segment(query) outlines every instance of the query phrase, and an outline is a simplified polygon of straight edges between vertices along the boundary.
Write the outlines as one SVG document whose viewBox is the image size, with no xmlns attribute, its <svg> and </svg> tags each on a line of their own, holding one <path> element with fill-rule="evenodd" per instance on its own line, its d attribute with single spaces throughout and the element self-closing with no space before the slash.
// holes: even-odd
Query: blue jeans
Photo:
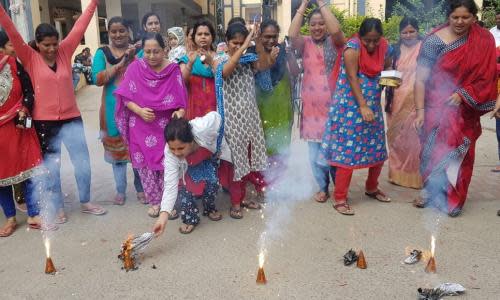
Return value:
<svg viewBox="0 0 500 300">
<path fill-rule="evenodd" d="M 77 117 L 72 119 L 57 121 L 36 121 L 34 122 L 42 151 L 45 166 L 49 171 L 49 175 L 43 180 L 45 185 L 44 189 L 52 194 L 51 199 L 54 209 L 60 209 L 64 207 L 64 203 L 62 194 L 60 173 L 61 159 L 61 152 L 62 142 L 66 146 L 74 169 L 74 173 L 78 189 L 80 203 L 84 204 L 90 202 L 90 194 L 91 174 L 89 153 L 85 138 L 82 117 Z"/>
<path fill-rule="evenodd" d="M 496 121 L 496 132 L 498 147 L 498 151 L 499 161 L 500 159 L 500 118 L 497 118 Z"/>
<path fill-rule="evenodd" d="M 309 159 L 313 174 L 314 177 L 318 185 L 319 185 L 320 191 L 329 194 L 328 190 L 330 182 L 330 176 L 333 184 L 335 184 L 335 178 L 336 168 L 328 165 L 327 163 L 318 163 L 321 143 L 315 142 L 308 142 L 309 152 Z"/>
<path fill-rule="evenodd" d="M 127 183 L 127 163 L 123 163 L 113 163 L 112 165 L 114 177 L 116 188 L 117 193 L 125 195 L 126 191 Z M 144 191 L 141 183 L 138 171 L 135 169 L 133 169 L 134 175 L 134 184 L 136 192 L 142 192 Z"/>
<path fill-rule="evenodd" d="M 16 216 L 16 210 L 15 206 L 12 186 L 8 186 L 4 187 L 0 187 L 0 205 L 4 212 L 6 218 L 10 218 Z M 36 200 L 33 194 L 33 189 L 34 183 L 29 179 L 22 183 L 22 185 L 24 192 L 27 206 L 28 216 L 33 217 L 39 215 L 39 208 Z"/>
</svg>

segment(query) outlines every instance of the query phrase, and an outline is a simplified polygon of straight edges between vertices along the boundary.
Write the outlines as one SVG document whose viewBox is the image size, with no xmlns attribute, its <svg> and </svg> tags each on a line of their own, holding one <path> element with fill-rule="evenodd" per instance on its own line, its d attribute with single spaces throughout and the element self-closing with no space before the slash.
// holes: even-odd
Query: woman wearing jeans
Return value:
<svg viewBox="0 0 500 300">
<path fill-rule="evenodd" d="M 339 72 L 340 55 L 345 42 L 344 35 L 341 30 L 339 22 L 331 12 L 326 2 L 321 0 L 316 1 L 319 7 L 308 15 L 308 26 L 311 36 L 301 36 L 300 30 L 309 0 L 303 0 L 290 26 L 289 35 L 292 41 L 293 48 L 299 51 L 303 59 L 304 74 L 301 94 L 303 101 L 303 111 L 301 117 L 300 137 L 308 142 L 309 148 L 309 157 L 312 171 L 316 181 L 319 186 L 319 190 L 314 197 L 317 202 L 327 202 L 329 195 L 328 190 L 331 176 L 332 181 L 335 182 L 335 168 L 327 165 L 318 164 L 318 160 L 321 141 L 328 115 L 328 110 Z"/>
<path fill-rule="evenodd" d="M 98 4 L 98 0 L 93 0 L 77 21 L 71 31 L 65 39 L 59 42 L 59 34 L 52 25 L 43 23 L 38 26 L 35 33 L 37 51 L 26 44 L 4 9 L 0 7 L 0 24 L 4 29 L 13 45 L 18 57 L 32 79 L 35 90 L 35 106 L 33 112 L 34 123 L 38 134 L 45 164 L 49 171 L 49 176 L 46 181 L 47 187 L 51 194 L 52 203 L 57 212 L 56 223 L 63 223 L 67 221 L 63 208 L 63 199 L 61 190 L 60 171 L 61 143 L 64 143 L 69 153 L 75 172 L 82 212 L 97 215 L 105 214 L 106 210 L 95 204 L 90 203 L 90 191 L 91 175 L 89 155 L 84 132 L 83 123 L 73 90 L 71 58 L 79 44 Z"/>
</svg>

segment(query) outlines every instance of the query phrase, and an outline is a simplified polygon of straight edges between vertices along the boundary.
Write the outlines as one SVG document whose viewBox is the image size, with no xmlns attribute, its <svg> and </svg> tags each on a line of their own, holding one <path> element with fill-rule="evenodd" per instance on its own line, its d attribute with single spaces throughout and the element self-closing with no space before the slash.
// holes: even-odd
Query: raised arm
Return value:
<svg viewBox="0 0 500 300">
<path fill-rule="evenodd" d="M 0 4 L 0 24 L 4 29 L 10 41 L 13 45 L 15 49 L 17 56 L 23 64 L 27 67 L 30 63 L 30 57 L 35 51 L 24 41 L 22 37 L 17 30 L 14 24 L 6 12 L 4 8 Z"/>
<path fill-rule="evenodd" d="M 83 37 L 86 30 L 96 10 L 99 0 L 92 0 L 85 10 L 75 23 L 72 29 L 68 35 L 61 43 L 60 48 L 68 54 L 66 55 L 72 56 L 72 55 L 78 46 Z"/>
<path fill-rule="evenodd" d="M 331 36 L 333 41 L 335 45 L 339 46 L 343 46 L 345 43 L 345 38 L 340 26 L 340 24 L 336 17 L 332 13 L 328 4 L 323 0 L 318 0 L 317 2 L 319 6 L 321 14 L 325 22 L 327 30 Z"/>
<path fill-rule="evenodd" d="M 291 22 L 289 29 L 288 35 L 291 40 L 293 48 L 301 52 L 302 52 L 304 45 L 304 38 L 301 36 L 300 31 L 303 21 L 305 14 L 306 9 L 309 3 L 309 0 L 303 0 L 300 6 L 297 10 L 295 15 Z"/>
<path fill-rule="evenodd" d="M 227 78 L 231 75 L 238 65 L 241 57 L 246 50 L 249 46 L 252 39 L 254 35 L 254 30 L 253 28 L 243 44 L 236 52 L 233 56 L 231 56 L 223 68 L 223 78 Z M 217 66 L 215 66 L 215 70 L 217 70 Z"/>
</svg>

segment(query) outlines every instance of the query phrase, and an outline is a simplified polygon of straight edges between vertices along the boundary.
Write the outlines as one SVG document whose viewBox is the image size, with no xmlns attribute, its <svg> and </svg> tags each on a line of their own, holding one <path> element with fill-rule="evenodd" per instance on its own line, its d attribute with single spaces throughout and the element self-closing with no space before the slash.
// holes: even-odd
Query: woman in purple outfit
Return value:
<svg viewBox="0 0 500 300">
<path fill-rule="evenodd" d="M 144 57 L 135 61 L 129 65 L 122 81 L 114 93 L 117 99 L 116 118 L 118 129 L 129 147 L 130 156 L 133 168 L 138 169 L 146 197 L 150 204 L 148 214 L 152 217 L 158 217 L 163 191 L 163 164 L 165 141 L 163 131 L 173 115 L 183 117 L 187 99 L 187 93 L 179 66 L 175 63 L 171 63 L 165 58 L 163 37 L 157 33 L 147 33 L 143 39 L 142 43 L 144 47 Z"/>
</svg>

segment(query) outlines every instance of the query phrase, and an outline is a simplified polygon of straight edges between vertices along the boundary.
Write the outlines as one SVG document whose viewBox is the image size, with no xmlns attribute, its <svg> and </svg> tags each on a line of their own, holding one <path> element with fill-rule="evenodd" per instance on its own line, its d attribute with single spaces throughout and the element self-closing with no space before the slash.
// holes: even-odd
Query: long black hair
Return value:
<svg viewBox="0 0 500 300">
<path fill-rule="evenodd" d="M 147 12 L 143 17 L 141 23 L 142 27 L 141 29 L 145 31 L 144 27 L 145 29 L 147 22 L 147 20 L 152 16 L 153 16 L 157 17 L 161 26 L 161 20 L 158 14 L 157 14 L 153 12 Z"/>
<path fill-rule="evenodd" d="M 225 36 L 228 42 L 240 34 L 241 35 L 246 39 L 249 34 L 249 32 L 245 25 L 242 24 L 238 22 L 232 24 L 227 28 Z"/>
<path fill-rule="evenodd" d="M 409 17 L 405 16 L 401 21 L 399 25 L 399 32 L 403 31 L 407 26 L 411 26 L 418 32 L 420 28 L 419 29 L 419 24 L 417 19 L 412 17 Z M 397 43 L 393 45 L 393 53 L 392 57 L 393 61 L 393 68 L 395 68 L 396 61 L 399 59 L 401 52 L 400 47 L 402 42 L 400 37 Z M 418 38 L 420 41 L 422 38 L 420 34 L 419 33 Z"/>
<path fill-rule="evenodd" d="M 447 5 L 446 8 L 446 16 L 449 17 L 457 8 L 461 7 L 465 7 L 472 15 L 476 16 L 478 13 L 478 8 L 474 0 L 449 0 Z"/>
<path fill-rule="evenodd" d="M 197 22 L 196 22 L 194 26 L 193 27 L 193 31 L 191 37 L 190 37 L 193 43 L 196 45 L 195 40 L 196 33 L 199 27 L 200 27 L 204 26 L 208 28 L 210 33 L 212 37 L 212 44 L 210 45 L 210 49 L 213 50 L 214 50 L 214 48 L 213 44 L 215 41 L 216 37 L 216 33 L 215 29 L 213 25 L 210 21 L 206 20 L 201 20 Z"/>
<path fill-rule="evenodd" d="M 37 43 L 38 43 L 42 42 L 44 38 L 49 37 L 55 37 L 59 40 L 59 34 L 55 27 L 50 24 L 46 23 L 40 23 L 42 24 L 38 25 L 35 31 L 35 39 Z"/>
<path fill-rule="evenodd" d="M 166 142 L 178 140 L 184 143 L 190 143 L 194 141 L 194 136 L 192 132 L 192 127 L 188 120 L 184 118 L 177 118 L 175 115 L 164 129 L 164 134 Z"/>
<path fill-rule="evenodd" d="M 9 40 L 9 39 L 6 33 L 4 32 L 6 31 L 0 30 L 0 48 L 5 48 L 5 46 Z"/>
<path fill-rule="evenodd" d="M 383 36 L 383 29 L 381 20 L 377 18 L 368 18 L 364 19 L 360 26 L 359 31 L 359 37 L 363 37 L 370 32 L 375 30 L 378 33 L 382 36 Z"/>
</svg>

